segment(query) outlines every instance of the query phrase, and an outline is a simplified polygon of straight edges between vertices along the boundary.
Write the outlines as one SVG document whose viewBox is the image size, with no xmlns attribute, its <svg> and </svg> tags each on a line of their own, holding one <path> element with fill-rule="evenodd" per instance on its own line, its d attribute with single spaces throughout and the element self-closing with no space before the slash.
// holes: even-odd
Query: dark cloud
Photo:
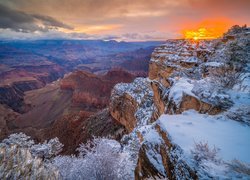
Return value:
<svg viewBox="0 0 250 180">
<path fill-rule="evenodd" d="M 0 28 L 5 29 L 10 29 L 17 32 L 33 32 L 37 31 L 46 32 L 50 29 L 64 28 L 67 29 L 73 29 L 73 28 L 51 17 L 42 15 L 34 14 L 30 14 L 12 9 L 0 4 Z"/>
</svg>

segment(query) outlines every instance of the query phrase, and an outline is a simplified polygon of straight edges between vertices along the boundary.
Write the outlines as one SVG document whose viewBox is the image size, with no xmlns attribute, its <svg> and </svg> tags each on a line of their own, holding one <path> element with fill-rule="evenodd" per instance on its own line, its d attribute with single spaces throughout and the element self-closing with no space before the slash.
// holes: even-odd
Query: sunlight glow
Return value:
<svg viewBox="0 0 250 180">
<path fill-rule="evenodd" d="M 185 39 L 191 39 L 195 40 L 206 39 L 214 39 L 219 37 L 224 33 L 220 31 L 215 31 L 217 30 L 210 28 L 212 29 L 208 29 L 203 27 L 196 30 L 184 30 L 183 33 Z"/>
</svg>

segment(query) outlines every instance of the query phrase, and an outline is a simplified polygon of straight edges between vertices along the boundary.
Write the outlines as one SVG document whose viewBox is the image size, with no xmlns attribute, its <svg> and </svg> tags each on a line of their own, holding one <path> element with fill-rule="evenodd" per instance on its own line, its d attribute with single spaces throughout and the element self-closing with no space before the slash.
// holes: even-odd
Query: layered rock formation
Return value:
<svg viewBox="0 0 250 180">
<path fill-rule="evenodd" d="M 198 56 L 201 49 L 208 54 L 211 54 L 210 42 L 193 42 L 185 40 L 170 40 L 165 44 L 156 48 L 153 53 L 150 61 L 149 70 L 149 78 L 143 79 L 138 78 L 131 84 L 119 84 L 115 86 L 112 92 L 110 107 L 110 111 L 113 117 L 126 126 L 129 131 L 132 131 L 138 124 L 145 125 L 156 120 L 162 113 L 180 113 L 189 109 L 194 109 L 203 113 L 207 113 L 215 114 L 221 111 L 219 107 L 204 101 L 192 92 L 195 81 L 201 79 L 203 72 L 201 66 L 207 61 Z M 137 110 L 141 107 L 147 113 L 151 112 L 151 114 L 138 116 Z M 152 107 L 148 110 L 145 110 L 145 107 Z M 147 120 L 142 120 L 142 117 L 147 117 Z"/>
<path fill-rule="evenodd" d="M 61 77 L 62 77 L 65 72 L 60 66 L 50 63 L 47 64 L 35 65 L 13 66 L 9 71 L 5 68 L 0 70 L 0 103 L 8 106 L 17 112 L 22 113 L 26 112 L 24 100 L 24 92 L 28 91 L 41 88 L 45 86 L 46 84 L 56 80 Z"/>
<path fill-rule="evenodd" d="M 82 71 L 77 71 L 72 73 L 67 76 L 60 82 L 60 86 L 62 90 L 72 90 L 73 92 L 72 101 L 74 106 L 79 106 L 86 110 L 93 111 L 102 109 L 108 105 L 109 100 L 111 91 L 114 85 L 119 82 L 130 82 L 136 77 L 131 74 L 122 70 L 118 69 L 116 70 L 112 70 L 102 76 L 100 76 L 90 73 Z"/>
</svg>

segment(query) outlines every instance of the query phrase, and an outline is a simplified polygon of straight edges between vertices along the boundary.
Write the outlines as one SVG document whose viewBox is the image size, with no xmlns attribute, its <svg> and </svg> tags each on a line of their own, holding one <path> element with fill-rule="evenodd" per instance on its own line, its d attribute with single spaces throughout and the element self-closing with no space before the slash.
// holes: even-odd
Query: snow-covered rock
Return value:
<svg viewBox="0 0 250 180">
<path fill-rule="evenodd" d="M 150 86 L 150 81 L 145 78 L 136 78 L 133 83 L 121 83 L 116 85 L 113 90 L 111 94 L 111 99 L 109 109 L 110 107 L 110 112 L 114 119 L 115 119 L 125 126 L 127 130 L 131 132 L 134 128 L 140 126 L 145 125 L 149 123 L 151 119 L 154 107 L 153 104 L 153 92 Z"/>
</svg>

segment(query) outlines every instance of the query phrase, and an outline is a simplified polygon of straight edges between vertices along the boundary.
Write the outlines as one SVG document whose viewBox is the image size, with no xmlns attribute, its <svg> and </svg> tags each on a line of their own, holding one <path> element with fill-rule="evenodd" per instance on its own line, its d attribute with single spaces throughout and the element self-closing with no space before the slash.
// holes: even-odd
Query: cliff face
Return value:
<svg viewBox="0 0 250 180">
<path fill-rule="evenodd" d="M 129 132 L 130 132 L 135 128 L 140 125 L 145 125 L 149 123 L 151 119 L 152 115 L 152 112 L 154 108 L 153 103 L 153 93 L 150 87 L 150 84 L 147 79 L 143 78 L 136 78 L 133 83 L 129 84 L 125 83 L 117 84 L 112 91 L 112 93 L 109 107 L 111 115 L 112 115 L 114 119 L 115 119 L 126 127 Z"/>
<path fill-rule="evenodd" d="M 154 177 L 155 178 L 163 179 L 167 177 L 169 179 L 198 179 L 198 177 L 193 169 L 189 167 L 189 166 L 185 161 L 183 157 L 183 153 L 181 148 L 177 145 L 172 142 L 167 132 L 162 128 L 160 124 L 156 124 L 148 131 L 146 136 L 143 137 L 143 142 L 139 151 L 139 155 L 135 171 L 135 179 L 145 179 Z"/>
<path fill-rule="evenodd" d="M 195 80 L 199 80 L 205 77 L 207 71 L 206 63 L 209 56 L 214 51 L 213 47 L 213 42 L 207 41 L 203 41 L 195 42 L 184 40 L 176 40 L 174 41 L 167 41 L 167 43 L 155 49 L 152 55 L 150 62 L 149 69 L 149 77 L 152 82 L 154 92 L 154 96 L 156 104 L 158 104 L 161 114 L 163 113 L 162 109 L 166 109 L 166 112 L 171 113 L 181 113 L 186 110 L 194 109 L 202 113 L 216 114 L 222 111 L 220 107 L 203 100 L 202 100 L 191 91 L 194 87 Z M 160 103 L 161 101 L 165 101 L 165 103 Z"/>
<path fill-rule="evenodd" d="M 181 114 L 185 111 L 194 110 L 202 114 L 212 115 L 215 119 L 229 113 L 235 108 L 239 106 L 239 101 L 234 99 L 228 94 L 233 93 L 228 89 L 238 86 L 237 84 L 243 84 L 240 79 L 231 86 L 230 82 L 238 79 L 234 75 L 238 73 L 245 74 L 242 76 L 247 76 L 249 69 L 244 67 L 243 63 L 249 63 L 247 55 L 249 39 L 245 29 L 238 33 L 230 34 L 230 39 L 228 33 L 221 39 L 210 41 L 168 40 L 166 43 L 156 48 L 153 53 L 150 61 L 148 78 L 137 78 L 131 84 L 123 83 L 117 84 L 112 91 L 110 103 L 110 112 L 113 118 L 122 124 L 130 133 L 128 136 L 135 141 L 140 141 L 140 147 L 137 158 L 138 158 L 135 170 L 135 175 L 136 179 L 156 178 L 181 179 L 196 179 L 210 173 L 208 169 L 204 172 L 196 174 L 197 169 L 192 163 L 190 164 L 187 159 L 183 158 L 184 154 L 181 147 L 173 141 L 166 128 L 159 123 L 159 117 L 163 114 Z M 241 56 L 241 60 L 234 61 L 235 55 Z M 250 106 L 245 101 L 241 106 Z M 248 85 L 245 90 L 240 89 L 245 93 Z"/>
<path fill-rule="evenodd" d="M 194 88 L 195 79 L 202 79 L 203 75 L 206 71 L 201 68 L 206 62 L 206 57 L 211 53 L 212 49 L 210 46 L 211 42 L 192 42 L 185 40 L 170 40 L 155 49 L 150 60 L 149 71 L 149 78 L 137 78 L 132 84 L 117 84 L 114 88 L 112 92 L 110 104 L 110 111 L 113 117 L 125 126 L 131 132 L 137 125 L 145 125 L 158 119 L 162 113 L 167 113 L 172 114 L 181 113 L 186 110 L 193 109 L 203 113 L 215 114 L 221 111 L 221 108 L 202 100 L 190 90 Z M 200 52 L 204 52 L 203 56 L 200 56 Z"/>
</svg>

